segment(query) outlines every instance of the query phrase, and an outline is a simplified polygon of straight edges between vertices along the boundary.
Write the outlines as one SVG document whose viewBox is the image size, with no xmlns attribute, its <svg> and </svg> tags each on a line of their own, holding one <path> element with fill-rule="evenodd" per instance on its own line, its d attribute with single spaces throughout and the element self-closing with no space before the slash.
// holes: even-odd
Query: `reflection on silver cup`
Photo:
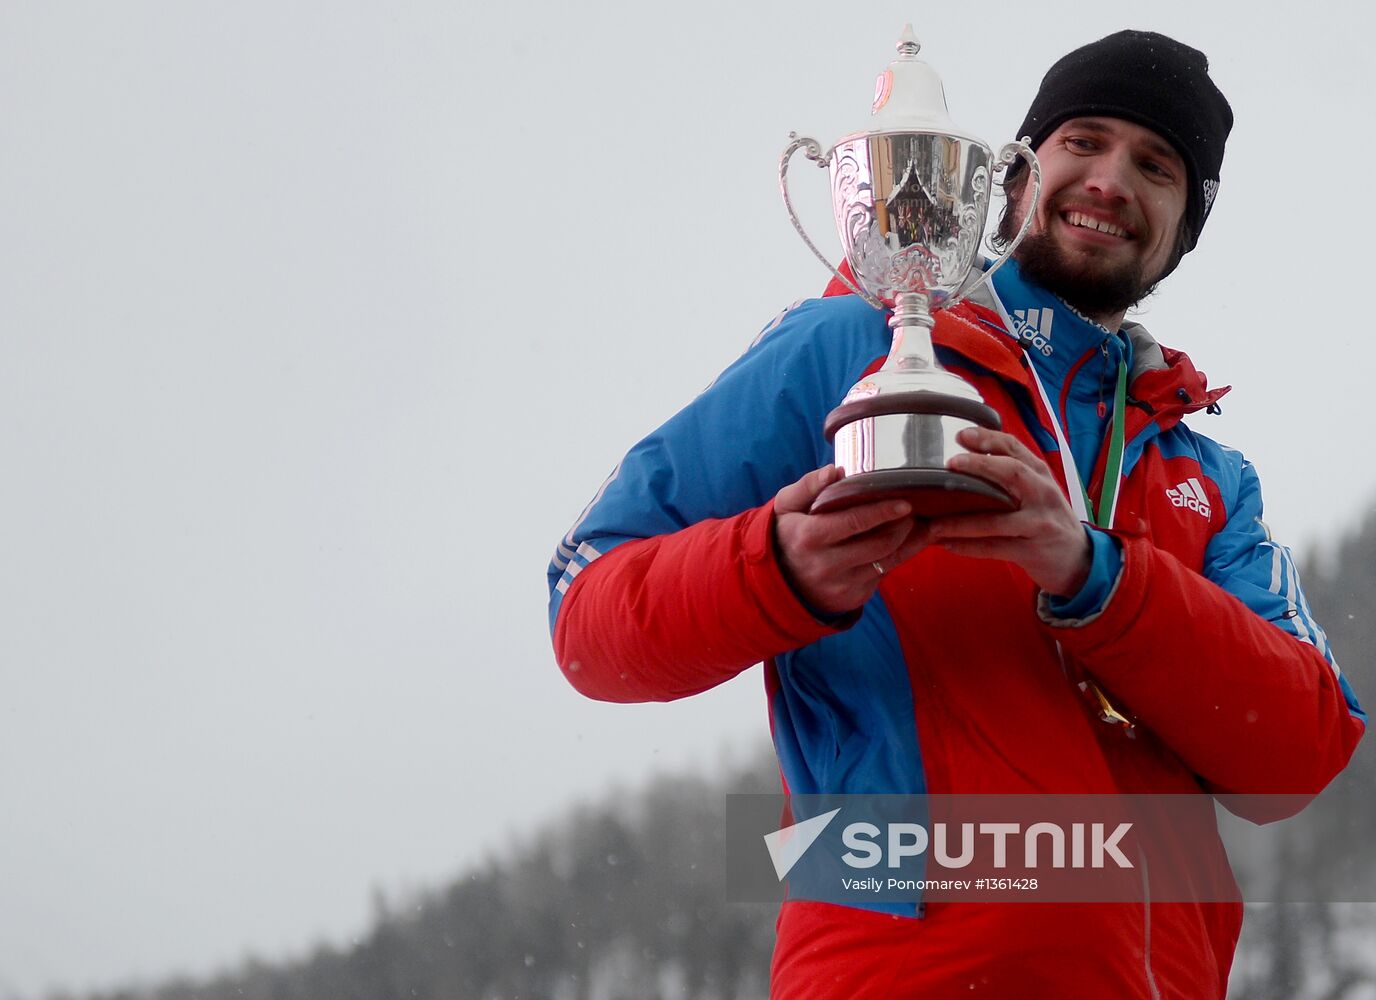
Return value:
<svg viewBox="0 0 1376 1000">
<path fill-rule="evenodd" d="M 960 430 L 976 425 L 998 429 L 1000 419 L 970 384 L 939 366 L 932 347 L 933 310 L 954 306 L 1001 266 L 1027 233 L 1041 192 L 1040 166 L 1026 140 L 1005 145 L 996 157 L 987 144 L 957 128 L 949 117 L 940 78 L 916 56 L 920 48 L 908 25 L 898 43 L 899 58 L 879 76 L 870 128 L 843 138 L 825 154 L 815 139 L 795 136 L 780 160 L 780 189 L 793 224 L 809 248 L 838 278 L 877 309 L 891 308 L 892 350 L 882 368 L 856 385 L 826 421 L 825 433 L 835 444 L 836 462 L 848 475 L 822 493 L 812 510 L 823 511 L 891 497 L 907 498 L 919 515 L 1013 508 L 1014 501 L 991 483 L 946 469 L 947 459 L 964 450 L 954 439 Z M 793 209 L 787 182 L 788 163 L 797 150 L 830 171 L 834 219 L 855 283 L 835 269 L 807 235 Z M 1032 208 L 1005 254 L 973 281 L 995 173 L 1010 166 L 1020 156 L 1029 164 L 1033 186 Z"/>
<path fill-rule="evenodd" d="M 883 133 L 842 139 L 831 153 L 833 204 L 839 232 L 853 271 L 864 288 L 877 298 L 891 301 L 898 292 L 926 291 L 932 309 L 944 307 L 976 262 L 988 207 L 992 154 L 987 146 L 948 135 L 913 133 Z"/>
</svg>

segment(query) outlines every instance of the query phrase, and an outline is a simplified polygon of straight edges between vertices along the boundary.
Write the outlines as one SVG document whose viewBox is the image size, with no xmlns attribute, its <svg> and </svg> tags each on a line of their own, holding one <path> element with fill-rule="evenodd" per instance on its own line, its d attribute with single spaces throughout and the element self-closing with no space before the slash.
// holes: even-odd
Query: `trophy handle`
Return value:
<svg viewBox="0 0 1376 1000">
<path fill-rule="evenodd" d="M 1030 145 L 1030 136 L 1005 144 L 1000 150 L 994 172 L 1008 169 L 1019 156 L 1029 164 L 1034 187 L 1032 201 L 1016 236 L 1000 256 L 995 259 L 990 268 L 982 272 L 979 278 L 962 289 L 947 302 L 947 308 L 965 299 L 982 285 L 990 282 L 993 275 L 1010 258 L 1029 230 L 1039 203 L 1042 186 L 1040 163 Z"/>
<path fill-rule="evenodd" d="M 822 168 L 829 167 L 831 156 L 830 152 L 824 154 L 818 142 L 810 137 L 799 137 L 796 132 L 790 132 L 789 136 L 792 141 L 781 156 L 779 166 L 779 179 L 780 189 L 785 206 L 793 226 L 806 245 L 823 265 L 844 285 L 875 308 L 882 310 L 886 308 L 882 302 L 859 287 L 833 266 L 826 256 L 821 253 L 807 234 L 792 205 L 787 180 L 787 172 L 791 158 L 801 148 L 806 157 Z"/>
</svg>

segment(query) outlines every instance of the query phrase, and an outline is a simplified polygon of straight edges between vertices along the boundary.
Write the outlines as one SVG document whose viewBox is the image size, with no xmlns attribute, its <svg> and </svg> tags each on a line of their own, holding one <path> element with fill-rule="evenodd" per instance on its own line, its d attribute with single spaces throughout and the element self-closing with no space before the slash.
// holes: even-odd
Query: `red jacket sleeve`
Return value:
<svg viewBox="0 0 1376 1000">
<path fill-rule="evenodd" d="M 569 683 L 586 696 L 610 702 L 667 701 L 699 693 L 727 680 L 757 662 L 810 643 L 837 630 L 816 620 L 801 604 L 782 575 L 774 550 L 771 502 L 731 518 L 707 520 L 672 534 L 626 542 L 594 561 L 574 579 L 561 603 L 553 634 L 556 657 Z"/>
<path fill-rule="evenodd" d="M 1115 590 L 1100 614 L 1082 622 L 1047 622 L 1055 639 L 1217 792 L 1316 795 L 1347 763 L 1365 727 L 1350 711 L 1335 671 L 1319 650 L 1264 620 L 1233 595 L 1194 572 L 1145 537 L 1119 536 L 1123 544 L 1123 566 Z"/>
</svg>

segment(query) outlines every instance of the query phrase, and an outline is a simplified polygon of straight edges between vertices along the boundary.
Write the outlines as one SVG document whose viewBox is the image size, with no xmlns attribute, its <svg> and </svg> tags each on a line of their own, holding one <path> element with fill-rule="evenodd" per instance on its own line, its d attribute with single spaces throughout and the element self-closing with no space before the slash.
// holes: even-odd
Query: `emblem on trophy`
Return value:
<svg viewBox="0 0 1376 1000">
<path fill-rule="evenodd" d="M 989 280 L 1027 234 L 1041 193 L 1041 168 L 1026 138 L 1003 146 L 996 158 L 988 144 L 960 129 L 950 119 L 940 78 L 918 55 L 920 45 L 907 24 L 898 43 L 898 57 L 878 78 L 869 129 L 844 137 L 825 153 L 815 139 L 794 134 L 780 161 L 779 180 L 785 207 L 802 240 L 834 275 L 876 309 L 894 309 L 888 322 L 894 337 L 884 366 L 855 385 L 824 422 L 824 434 L 834 443 L 836 463 L 847 475 L 823 491 L 811 508 L 816 513 L 901 496 L 919 516 L 1014 509 L 1016 502 L 992 483 L 945 468 L 950 456 L 966 450 L 955 441 L 958 431 L 974 425 L 1000 430 L 1000 417 L 967 381 L 939 366 L 931 338 L 935 311 L 955 305 Z M 834 219 L 854 281 L 836 269 L 809 237 L 793 209 L 786 176 L 791 158 L 798 151 L 830 172 Z M 1014 240 L 985 272 L 976 267 L 995 173 L 1010 167 L 1021 157 L 1030 165 L 1033 201 Z"/>
</svg>

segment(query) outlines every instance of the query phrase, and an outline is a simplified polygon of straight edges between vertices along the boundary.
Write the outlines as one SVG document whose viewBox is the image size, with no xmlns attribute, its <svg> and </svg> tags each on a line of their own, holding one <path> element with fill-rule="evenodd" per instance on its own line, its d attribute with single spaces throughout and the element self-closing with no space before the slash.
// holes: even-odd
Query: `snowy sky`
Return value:
<svg viewBox="0 0 1376 1000">
<path fill-rule="evenodd" d="M 572 800 L 763 739 L 766 727 L 757 668 L 716 692 L 672 706 L 616 707 L 585 702 L 563 685 L 547 648 L 544 569 L 553 546 L 624 450 L 704 387 L 784 304 L 822 289 L 826 276 L 793 233 L 776 195 L 776 160 L 793 128 L 829 143 L 860 126 L 904 20 L 913 20 L 960 124 L 997 144 L 1011 137 L 1046 66 L 1070 48 L 1122 27 L 1156 28 L 1204 49 L 1237 117 L 1217 204 L 1201 244 L 1139 318 L 1234 394 L 1199 427 L 1248 453 L 1262 472 L 1273 529 L 1302 550 L 1357 520 L 1376 500 L 1369 441 L 1372 349 L 1357 308 L 1367 284 L 1359 263 L 1376 211 L 1361 185 L 1372 157 L 1370 7 L 1348 4 L 1223 3 L 948 5 L 699 2 L 690 6 L 528 3 L 4 2 L 0 7 L 0 855 L 0 992 L 88 986 L 297 953 L 322 937 L 341 943 L 367 926 L 370 892 L 438 883 Z M 800 161 L 794 190 L 819 240 L 832 248 L 822 176 Z"/>
</svg>

